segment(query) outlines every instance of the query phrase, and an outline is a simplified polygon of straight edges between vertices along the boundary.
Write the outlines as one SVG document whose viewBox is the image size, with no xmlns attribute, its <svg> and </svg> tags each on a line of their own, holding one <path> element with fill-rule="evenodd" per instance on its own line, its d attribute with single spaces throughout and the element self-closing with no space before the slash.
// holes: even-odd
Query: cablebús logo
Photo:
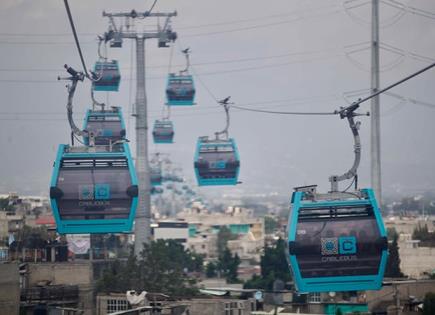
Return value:
<svg viewBox="0 0 435 315">
<path fill-rule="evenodd" d="M 321 258 L 322 262 L 333 262 L 350 261 L 357 260 L 357 256 L 353 255 L 357 253 L 356 237 L 352 236 L 347 236 L 345 237 L 341 237 L 321 238 L 321 255 L 326 257 Z"/>
<path fill-rule="evenodd" d="M 321 251 L 322 255 L 337 255 L 338 253 L 338 238 L 334 237 L 332 238 L 321 238 Z"/>
<path fill-rule="evenodd" d="M 96 184 L 94 185 L 79 185 L 79 206 L 87 206 L 106 205 L 110 204 L 110 184 Z"/>
</svg>

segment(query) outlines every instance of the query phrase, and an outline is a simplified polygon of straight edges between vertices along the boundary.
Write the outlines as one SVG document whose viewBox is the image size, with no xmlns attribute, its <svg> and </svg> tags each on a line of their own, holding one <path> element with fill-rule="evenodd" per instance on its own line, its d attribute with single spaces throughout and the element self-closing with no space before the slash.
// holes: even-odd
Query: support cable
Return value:
<svg viewBox="0 0 435 315">
<path fill-rule="evenodd" d="M 157 0 L 154 0 L 154 1 L 152 5 L 148 11 L 148 14 L 149 12 L 150 14 L 153 9 L 157 2 Z"/>
<path fill-rule="evenodd" d="M 68 17 L 73 34 L 76 46 L 77 47 L 80 58 L 84 72 L 85 76 L 89 79 L 93 81 L 93 78 L 89 75 L 83 55 L 79 41 L 74 23 L 70 9 L 68 2 L 68 0 L 64 0 L 64 2 Z"/>
<path fill-rule="evenodd" d="M 273 111 L 257 109 L 248 108 L 239 106 L 233 105 L 234 108 L 246 111 L 250 111 L 255 112 L 272 114 L 289 115 L 336 115 L 337 113 L 336 111 L 330 112 L 297 112 L 277 111 Z"/>
</svg>

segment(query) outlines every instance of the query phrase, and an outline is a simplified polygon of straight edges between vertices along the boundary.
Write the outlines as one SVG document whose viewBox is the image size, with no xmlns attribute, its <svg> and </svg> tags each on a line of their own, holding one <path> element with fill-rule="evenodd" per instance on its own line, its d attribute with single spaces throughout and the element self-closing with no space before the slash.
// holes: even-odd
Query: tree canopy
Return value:
<svg viewBox="0 0 435 315">
<path fill-rule="evenodd" d="M 202 271 L 203 257 L 184 249 L 182 245 L 172 240 L 158 240 L 144 245 L 144 249 L 138 259 L 132 254 L 131 254 L 126 263 L 116 261 L 107 269 L 103 272 L 103 276 L 98 280 L 97 287 L 98 291 L 103 292 L 125 292 L 132 289 L 139 291 L 157 292 L 175 296 L 191 296 L 197 293 L 196 282 L 196 278 L 189 276 L 189 272 Z"/>
<path fill-rule="evenodd" d="M 233 234 L 228 227 L 224 226 L 222 226 L 219 230 L 218 234 L 217 235 L 217 245 L 218 257 L 221 257 L 227 248 L 228 241 L 231 240 L 237 239 L 237 235 Z"/>
<path fill-rule="evenodd" d="M 388 277 L 394 277 L 392 278 L 400 277 L 404 277 L 404 275 L 401 271 L 400 266 L 400 259 L 399 252 L 398 239 L 399 237 L 397 233 L 391 233 L 392 241 L 388 244 L 389 255 L 386 268 L 385 276 Z"/>
<path fill-rule="evenodd" d="M 232 255 L 230 250 L 227 248 L 225 248 L 224 252 L 221 254 L 217 263 L 217 268 L 221 275 L 225 277 L 228 283 L 237 283 L 239 282 L 238 275 L 238 268 L 241 262 L 239 257 L 237 253 L 233 255 Z"/>
<path fill-rule="evenodd" d="M 261 257 L 261 275 L 255 275 L 249 280 L 245 284 L 244 288 L 250 288 L 272 290 L 274 281 L 278 279 L 287 282 L 291 280 L 291 276 L 285 255 L 286 249 L 285 241 L 282 239 L 278 239 L 274 245 L 270 246 L 266 246 L 264 253 Z"/>
<path fill-rule="evenodd" d="M 435 233 L 429 231 L 427 224 L 423 225 L 418 225 L 414 230 L 412 235 L 413 239 L 420 240 L 421 242 L 421 246 L 435 247 Z"/>
<path fill-rule="evenodd" d="M 435 292 L 430 292 L 425 295 L 423 306 L 423 315 L 431 315 L 435 314 Z"/>
</svg>

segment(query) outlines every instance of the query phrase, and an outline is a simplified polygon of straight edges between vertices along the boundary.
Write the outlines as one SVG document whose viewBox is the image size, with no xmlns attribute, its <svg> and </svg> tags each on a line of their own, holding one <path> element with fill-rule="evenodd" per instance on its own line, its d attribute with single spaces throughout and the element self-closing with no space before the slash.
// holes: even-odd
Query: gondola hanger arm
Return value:
<svg viewBox="0 0 435 315">
<path fill-rule="evenodd" d="M 226 125 L 224 129 L 222 131 L 218 132 L 215 133 L 216 139 L 219 139 L 220 134 L 221 135 L 225 135 L 226 138 L 228 138 L 228 131 L 230 124 L 230 120 L 229 109 L 231 104 L 235 104 L 233 102 L 229 102 L 231 96 L 229 96 L 224 99 L 217 102 L 223 106 L 225 111 L 226 117 Z"/>
<path fill-rule="evenodd" d="M 368 112 L 364 114 L 355 112 L 359 107 L 360 103 L 356 102 L 349 106 L 340 108 L 340 110 L 336 111 L 339 115 L 341 119 L 347 118 L 349 125 L 352 132 L 354 140 L 354 161 L 352 167 L 348 171 L 341 175 L 333 175 L 328 178 L 331 184 L 331 192 L 338 192 L 338 183 L 341 181 L 347 180 L 357 176 L 357 170 L 359 166 L 361 158 L 361 143 L 359 134 L 359 130 L 360 122 L 355 122 L 354 117 L 359 116 L 369 116 Z"/>
<path fill-rule="evenodd" d="M 64 78 L 58 77 L 58 80 L 70 80 L 72 83 L 68 87 L 67 113 L 68 121 L 72 131 L 75 135 L 80 136 L 88 136 L 89 140 L 90 146 L 94 146 L 94 135 L 86 130 L 82 130 L 78 128 L 74 121 L 73 116 L 73 100 L 78 82 L 83 81 L 85 76 L 84 73 L 77 71 L 71 67 L 65 64 L 64 66 L 66 70 L 71 76 Z"/>
</svg>

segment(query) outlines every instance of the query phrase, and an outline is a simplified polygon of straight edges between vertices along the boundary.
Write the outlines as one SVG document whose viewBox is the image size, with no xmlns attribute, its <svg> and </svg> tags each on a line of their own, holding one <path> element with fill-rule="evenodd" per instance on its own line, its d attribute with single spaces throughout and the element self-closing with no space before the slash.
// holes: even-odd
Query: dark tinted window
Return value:
<svg viewBox="0 0 435 315">
<path fill-rule="evenodd" d="M 184 89 L 193 90 L 193 84 L 192 80 L 188 79 L 171 79 L 168 87 L 170 89 L 178 90 L 179 89 Z"/>
<path fill-rule="evenodd" d="M 61 169 L 58 176 L 57 187 L 63 191 L 63 197 L 58 200 L 58 206 L 61 218 L 65 220 L 102 219 L 127 218 L 129 215 L 131 204 L 131 200 L 127 193 L 127 189 L 131 184 L 131 180 L 128 168 L 121 167 L 113 169 L 106 168 L 94 169 L 90 168 L 84 169 Z"/>
<path fill-rule="evenodd" d="M 235 162 L 236 160 L 235 153 L 233 152 L 217 152 L 209 151 L 207 152 L 201 152 L 200 151 L 198 160 L 199 162 L 204 161 L 208 162 L 212 168 L 214 167 L 218 168 L 218 166 L 214 164 L 219 164 L 219 162 L 225 163 L 228 162 Z"/>
<path fill-rule="evenodd" d="M 311 219 L 299 222 L 297 226 L 295 247 L 296 256 L 302 276 L 307 278 L 314 277 L 344 276 L 359 275 L 372 275 L 377 274 L 382 250 L 380 245 L 381 239 L 377 224 L 373 216 L 368 216 L 364 217 L 348 217 L 321 219 Z"/>
<path fill-rule="evenodd" d="M 120 75 L 119 68 L 117 63 L 109 62 L 97 62 L 94 71 L 98 79 L 98 80 L 92 83 L 96 85 L 97 86 L 107 86 L 118 85 L 120 80 Z"/>
<path fill-rule="evenodd" d="M 121 131 L 122 129 L 121 123 L 118 119 L 118 121 L 88 121 L 87 130 L 95 134 L 95 141 L 97 145 L 102 144 L 108 144 L 111 139 L 112 143 L 114 141 L 122 139 Z"/>
</svg>

